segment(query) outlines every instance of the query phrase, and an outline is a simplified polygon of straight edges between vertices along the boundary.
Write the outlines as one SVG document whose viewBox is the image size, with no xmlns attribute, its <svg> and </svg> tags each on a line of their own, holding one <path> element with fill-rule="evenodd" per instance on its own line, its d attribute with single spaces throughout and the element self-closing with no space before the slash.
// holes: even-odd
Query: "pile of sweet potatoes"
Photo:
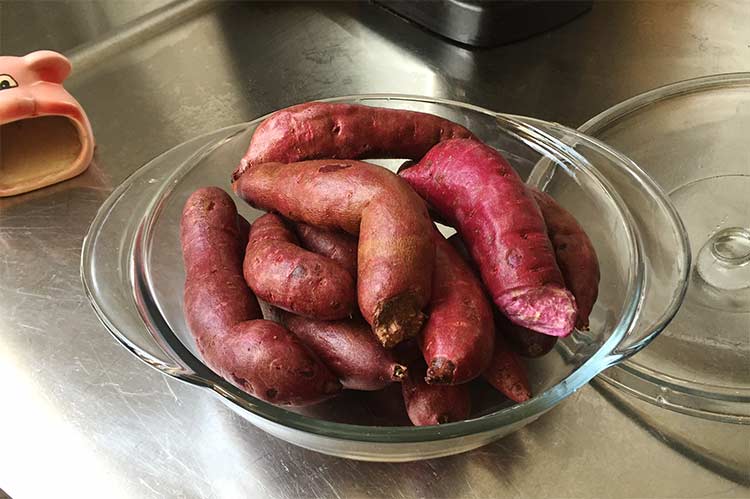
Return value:
<svg viewBox="0 0 750 499">
<path fill-rule="evenodd" d="M 184 303 L 187 322 L 206 363 L 228 381 L 260 399 L 279 405 L 316 404 L 346 389 L 372 391 L 401 382 L 405 410 L 414 425 L 441 424 L 470 417 L 469 384 L 486 382 L 518 404 L 532 397 L 529 380 L 522 357 L 539 357 L 554 348 L 557 337 L 566 336 L 576 327 L 585 328 L 597 295 L 599 271 L 594 247 L 576 220 L 549 196 L 526 186 L 506 159 L 459 124 L 428 114 L 345 104 L 309 103 L 275 112 L 257 128 L 246 154 L 232 176 L 232 190 L 249 205 L 269 212 L 250 224 L 239 215 L 230 195 L 217 187 L 200 188 L 187 199 L 180 226 L 186 277 Z M 400 174 L 361 160 L 371 158 L 398 158 L 412 161 Z M 436 228 L 429 213 L 455 228 L 457 235 L 447 241 Z M 272 313 L 264 319 L 257 299 L 271 306 Z"/>
</svg>

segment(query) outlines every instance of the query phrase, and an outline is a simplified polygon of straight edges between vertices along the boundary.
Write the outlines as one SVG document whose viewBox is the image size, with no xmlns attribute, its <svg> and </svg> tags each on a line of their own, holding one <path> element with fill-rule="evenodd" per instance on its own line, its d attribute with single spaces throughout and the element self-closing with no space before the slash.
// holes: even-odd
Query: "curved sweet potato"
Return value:
<svg viewBox="0 0 750 499">
<path fill-rule="evenodd" d="M 444 219 L 460 233 L 480 271 L 484 283 L 490 292 L 495 303 L 508 318 L 515 323 L 546 334 L 565 337 L 574 327 L 577 310 L 574 297 L 565 287 L 541 213 L 533 197 L 512 167 L 496 150 L 478 141 L 466 139 L 454 139 L 441 142 L 431 149 L 418 164 L 405 170 L 400 174 L 431 206 Z"/>
<path fill-rule="evenodd" d="M 181 219 L 181 241 L 186 273 L 184 306 L 187 322 L 205 362 L 225 379 L 258 398 L 280 405 L 305 405 L 321 401 L 341 391 L 341 385 L 327 368 L 287 330 L 275 323 L 263 320 L 257 301 L 245 284 L 242 275 L 242 241 L 236 208 L 228 194 L 215 187 L 198 189 L 187 200 Z"/>
<path fill-rule="evenodd" d="M 419 159 L 434 145 L 440 141 L 452 138 L 473 136 L 467 129 L 446 119 L 424 113 L 359 105 L 336 103 L 310 102 L 277 111 L 259 125 L 254 133 L 247 151 L 231 179 L 236 180 L 249 166 L 269 162 L 289 163 L 312 159 L 333 158 L 342 159 L 397 158 Z"/>
<path fill-rule="evenodd" d="M 553 349 L 557 341 L 557 337 L 536 332 L 512 323 L 499 311 L 494 312 L 495 327 L 505 336 L 512 348 L 522 356 L 529 358 L 541 357 Z M 478 274 L 466 247 L 458 234 L 453 234 L 447 241 L 454 248 L 458 254 L 469 267 L 472 272 Z"/>
<path fill-rule="evenodd" d="M 531 397 L 531 391 L 525 367 L 518 356 L 507 344 L 499 331 L 496 337 L 495 348 L 490 366 L 485 370 L 482 376 L 494 387 L 508 398 L 519 403 L 526 401 Z"/>
<path fill-rule="evenodd" d="M 352 314 L 356 306 L 355 280 L 350 273 L 330 259 L 299 247 L 296 238 L 279 216 L 269 213 L 258 218 L 252 225 L 245 255 L 243 270 L 246 283 L 259 298 L 277 307 L 303 316 L 329 320 L 346 318 Z"/>
<path fill-rule="evenodd" d="M 467 384 L 459 385 L 430 385 L 424 381 L 425 369 L 423 365 L 409 365 L 410 373 L 402 384 L 402 393 L 409 418 L 415 426 L 422 426 L 442 424 L 464 420 L 469 417 L 471 408 L 470 394 Z"/>
<path fill-rule="evenodd" d="M 318 160 L 290 164 L 268 163 L 257 165 L 245 172 L 232 186 L 238 195 L 257 208 L 277 212 L 292 220 L 330 229 L 339 229 L 359 236 L 357 293 L 360 311 L 382 344 L 389 348 L 407 338 L 415 336 L 421 327 L 424 317 L 422 310 L 429 302 L 435 251 L 432 235 L 433 228 L 423 201 L 402 179 L 382 167 L 352 160 Z"/>
<path fill-rule="evenodd" d="M 344 232 L 323 229 L 302 223 L 297 223 L 295 226 L 296 233 L 303 247 L 308 250 L 331 259 L 349 272 L 352 276 L 356 276 L 357 270 L 357 250 L 358 242 L 356 238 Z"/>
<path fill-rule="evenodd" d="M 325 321 L 306 318 L 285 312 L 282 316 L 283 323 L 306 345 L 320 357 L 339 379 L 345 388 L 368 391 L 379 390 L 395 381 L 400 382 L 406 374 L 406 367 L 395 361 L 392 352 L 382 347 L 375 338 L 368 324 L 361 320 Z"/>
<path fill-rule="evenodd" d="M 578 310 L 576 325 L 579 329 L 588 329 L 589 317 L 597 298 L 600 275 L 598 260 L 593 244 L 583 229 L 574 217 L 554 200 L 551 196 L 533 188 L 531 190 L 544 218 L 550 239 L 554 248 L 558 265 L 561 271 L 566 285 L 575 298 Z"/>
<path fill-rule="evenodd" d="M 438 231 L 433 231 L 436 247 L 436 256 L 431 301 L 427 312 L 428 318 L 421 332 L 421 347 L 427 366 L 426 381 L 430 384 L 461 384 L 478 377 L 489 365 L 494 347 L 495 330 L 492 312 L 492 306 L 486 297 L 480 281 L 468 265 L 450 244 Z"/>
</svg>

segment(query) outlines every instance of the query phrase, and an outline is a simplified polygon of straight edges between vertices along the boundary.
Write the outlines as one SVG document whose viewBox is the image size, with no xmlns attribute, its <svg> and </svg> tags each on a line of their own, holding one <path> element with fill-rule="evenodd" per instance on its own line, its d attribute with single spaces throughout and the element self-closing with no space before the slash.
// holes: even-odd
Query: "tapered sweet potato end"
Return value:
<svg viewBox="0 0 750 499">
<path fill-rule="evenodd" d="M 425 380 L 428 384 L 453 384 L 455 376 L 456 365 L 453 362 L 443 357 L 434 358 L 427 369 Z"/>
</svg>

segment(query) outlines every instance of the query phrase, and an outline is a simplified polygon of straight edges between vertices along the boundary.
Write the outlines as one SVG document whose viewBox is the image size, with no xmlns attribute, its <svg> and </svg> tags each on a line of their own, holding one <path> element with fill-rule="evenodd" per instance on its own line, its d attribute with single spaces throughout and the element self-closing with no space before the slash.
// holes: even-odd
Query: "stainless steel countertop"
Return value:
<svg viewBox="0 0 750 499">
<path fill-rule="evenodd" d="M 0 487 L 15 498 L 72 496 L 79 497 L 382 497 L 750 497 L 750 489 L 702 468 L 699 459 L 685 457 L 615 408 L 592 387 L 582 389 L 537 422 L 496 443 L 464 455 L 408 464 L 361 463 L 320 455 L 269 437 L 233 413 L 209 392 L 174 381 L 142 364 L 112 339 L 91 311 L 80 284 L 79 262 L 82 239 L 96 211 L 112 189 L 147 160 L 188 138 L 301 101 L 336 95 L 371 92 L 400 92 L 452 98 L 507 112 L 530 115 L 575 126 L 622 99 L 661 84 L 706 74 L 750 69 L 750 1 L 599 3 L 591 12 L 552 32 L 504 47 L 473 52 L 440 40 L 369 3 L 203 4 L 192 2 L 167 7 L 148 19 L 125 25 L 122 33 L 78 47 L 77 23 L 132 21 L 133 1 L 104 4 L 47 3 L 42 7 L 10 2 L 0 6 L 2 52 L 18 54 L 42 47 L 64 50 L 79 67 L 67 85 L 88 111 L 98 142 L 94 165 L 81 177 L 40 191 L 0 201 Z M 29 20 L 24 13 L 37 9 L 37 16 Z M 91 14 L 78 19 L 75 9 Z M 93 27 L 92 37 L 107 31 Z"/>
</svg>

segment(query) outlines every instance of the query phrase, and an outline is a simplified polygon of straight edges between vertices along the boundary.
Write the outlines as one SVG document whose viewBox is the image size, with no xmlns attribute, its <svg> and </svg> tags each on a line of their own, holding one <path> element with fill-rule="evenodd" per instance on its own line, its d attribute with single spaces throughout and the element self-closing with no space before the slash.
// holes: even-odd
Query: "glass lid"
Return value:
<svg viewBox="0 0 750 499">
<path fill-rule="evenodd" d="M 723 421 L 750 424 L 750 73 L 713 76 L 680 82 L 648 92 L 617 105 L 585 123 L 579 130 L 603 141 L 631 158 L 665 190 L 682 218 L 689 238 L 693 257 L 688 290 L 680 310 L 665 331 L 646 349 L 630 360 L 605 372 L 604 379 L 636 395 L 677 411 Z"/>
</svg>

